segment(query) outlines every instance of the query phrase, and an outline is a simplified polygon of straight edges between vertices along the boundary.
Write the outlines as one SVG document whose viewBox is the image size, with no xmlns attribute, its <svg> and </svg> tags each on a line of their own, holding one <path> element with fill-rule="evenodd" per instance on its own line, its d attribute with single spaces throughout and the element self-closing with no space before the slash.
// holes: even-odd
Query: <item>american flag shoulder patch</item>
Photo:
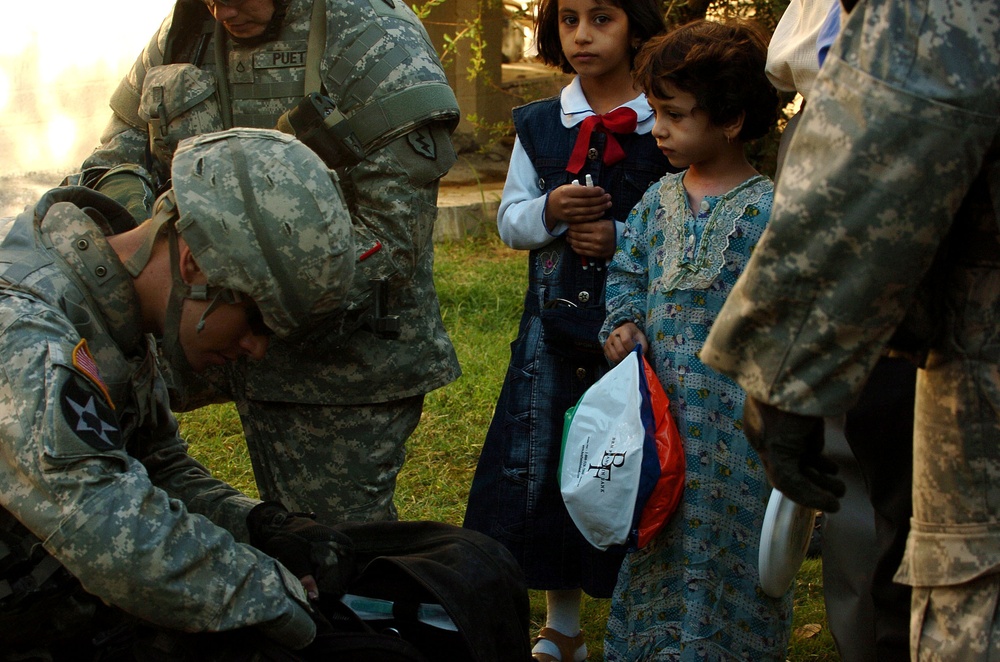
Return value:
<svg viewBox="0 0 1000 662">
<path fill-rule="evenodd" d="M 72 365 L 88 378 L 101 392 L 112 409 L 116 409 L 112 400 L 107 386 L 101 376 L 97 365 L 89 349 L 86 339 L 81 339 L 74 349 L 72 355 Z"/>
</svg>

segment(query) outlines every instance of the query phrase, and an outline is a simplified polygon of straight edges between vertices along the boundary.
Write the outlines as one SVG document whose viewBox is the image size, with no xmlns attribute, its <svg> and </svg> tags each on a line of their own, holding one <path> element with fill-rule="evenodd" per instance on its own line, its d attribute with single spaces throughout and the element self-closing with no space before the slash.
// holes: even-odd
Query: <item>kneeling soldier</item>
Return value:
<svg viewBox="0 0 1000 662">
<path fill-rule="evenodd" d="M 0 221 L 0 609 L 0 659 L 87 659 L 127 645 L 129 658 L 145 640 L 159 652 L 206 660 L 234 650 L 302 649 L 317 633 L 309 601 L 320 591 L 339 591 L 351 572 L 349 540 L 311 519 L 289 514 L 276 502 L 260 503 L 213 476 L 186 452 L 151 349 L 153 335 L 193 372 L 242 357 L 261 358 L 272 334 L 285 339 L 307 330 L 340 306 L 352 278 L 354 255 L 349 216 L 334 176 L 312 151 L 293 138 L 274 131 L 238 129 L 183 141 L 172 164 L 172 188 L 158 199 L 152 218 L 137 226 L 125 209 L 99 193 L 76 187 L 55 188 L 15 220 Z"/>
</svg>

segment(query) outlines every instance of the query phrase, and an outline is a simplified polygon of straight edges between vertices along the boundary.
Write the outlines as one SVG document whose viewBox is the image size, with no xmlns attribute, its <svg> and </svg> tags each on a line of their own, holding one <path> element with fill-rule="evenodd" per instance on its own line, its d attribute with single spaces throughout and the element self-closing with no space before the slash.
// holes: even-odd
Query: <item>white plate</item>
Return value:
<svg viewBox="0 0 1000 662">
<path fill-rule="evenodd" d="M 813 531 L 816 514 L 815 510 L 798 504 L 784 495 L 778 489 L 772 489 L 763 522 L 758 561 L 760 586 L 767 595 L 776 598 L 783 596 L 793 581 L 805 557 Z"/>
</svg>

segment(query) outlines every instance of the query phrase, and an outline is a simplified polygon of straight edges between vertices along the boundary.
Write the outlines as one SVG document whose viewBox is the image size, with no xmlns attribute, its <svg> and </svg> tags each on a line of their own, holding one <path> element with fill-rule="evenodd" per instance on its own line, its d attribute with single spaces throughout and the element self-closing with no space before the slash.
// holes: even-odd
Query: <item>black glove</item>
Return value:
<svg viewBox="0 0 1000 662">
<path fill-rule="evenodd" d="M 824 443 L 824 422 L 822 418 L 785 412 L 747 396 L 744 408 L 744 431 L 750 443 L 758 452 L 768 477 L 775 488 L 797 503 L 828 512 L 839 511 L 839 498 L 843 496 L 846 488 L 843 481 L 835 477 L 838 470 L 836 463 L 822 455 Z"/>
<path fill-rule="evenodd" d="M 308 574 L 314 577 L 321 592 L 340 596 L 344 594 L 347 585 L 355 577 L 354 550 L 353 542 L 345 534 L 315 521 L 314 516 L 302 513 L 290 513 L 279 502 L 269 501 L 256 505 L 247 516 L 251 544 L 279 561 L 300 579 Z"/>
</svg>

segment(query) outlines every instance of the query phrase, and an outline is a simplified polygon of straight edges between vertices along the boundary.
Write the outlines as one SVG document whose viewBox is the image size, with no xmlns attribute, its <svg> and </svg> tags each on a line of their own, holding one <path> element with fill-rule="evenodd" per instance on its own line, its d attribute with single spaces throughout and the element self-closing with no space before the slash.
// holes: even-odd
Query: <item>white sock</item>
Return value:
<svg viewBox="0 0 1000 662">
<path fill-rule="evenodd" d="M 580 610 L 582 591 L 578 589 L 571 590 L 551 590 L 546 592 L 547 613 L 545 626 L 555 630 L 569 637 L 575 637 L 580 631 Z M 532 653 L 544 653 L 560 660 L 560 651 L 555 643 L 541 638 L 533 648 Z M 587 658 L 587 650 L 584 643 L 576 650 L 572 661 L 563 660 L 560 662 L 581 662 Z"/>
</svg>

